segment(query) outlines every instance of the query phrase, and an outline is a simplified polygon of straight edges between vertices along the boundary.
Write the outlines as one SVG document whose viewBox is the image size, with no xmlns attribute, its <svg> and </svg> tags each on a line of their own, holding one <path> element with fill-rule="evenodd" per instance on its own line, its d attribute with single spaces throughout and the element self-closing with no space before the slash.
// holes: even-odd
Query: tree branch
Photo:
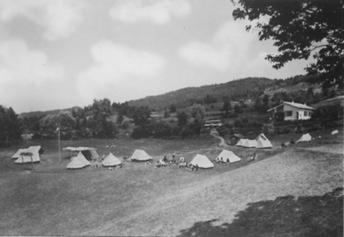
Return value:
<svg viewBox="0 0 344 237">
<path fill-rule="evenodd" d="M 319 48 L 325 47 L 329 45 L 327 44 L 321 44 L 323 45 L 318 45 L 311 48 L 310 50 L 311 52 Z"/>
</svg>

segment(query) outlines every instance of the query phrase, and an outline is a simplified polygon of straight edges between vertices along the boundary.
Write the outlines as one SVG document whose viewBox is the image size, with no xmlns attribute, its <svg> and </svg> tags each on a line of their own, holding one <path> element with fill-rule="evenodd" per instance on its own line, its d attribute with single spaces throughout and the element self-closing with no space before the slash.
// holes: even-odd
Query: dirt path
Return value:
<svg viewBox="0 0 344 237">
<path fill-rule="evenodd" d="M 298 149 L 303 150 L 307 150 L 319 152 L 328 153 L 336 154 L 340 154 L 344 155 L 344 145 L 342 144 L 333 144 L 329 145 L 325 145 L 314 147 L 303 147 Z"/>
<path fill-rule="evenodd" d="M 224 139 L 223 137 L 219 136 L 218 131 L 215 129 L 210 131 L 210 135 L 211 135 L 216 138 L 220 140 L 219 144 L 218 145 L 218 146 L 223 147 L 228 147 L 228 145 Z"/>
</svg>

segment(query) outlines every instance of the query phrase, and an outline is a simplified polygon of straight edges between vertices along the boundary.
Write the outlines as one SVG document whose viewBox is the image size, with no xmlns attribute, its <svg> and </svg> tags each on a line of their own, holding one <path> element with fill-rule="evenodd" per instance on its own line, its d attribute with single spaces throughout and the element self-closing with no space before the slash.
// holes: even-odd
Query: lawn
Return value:
<svg viewBox="0 0 344 237">
<path fill-rule="evenodd" d="M 248 225 L 254 223 L 246 217 L 240 218 L 239 213 L 252 213 L 249 203 L 266 203 L 269 211 L 256 214 L 266 230 L 261 236 L 272 236 L 261 215 L 274 215 L 271 209 L 277 198 L 286 196 L 299 197 L 320 197 L 343 185 L 343 155 L 303 149 L 304 147 L 338 145 L 341 137 L 326 137 L 321 142 L 315 141 L 309 145 L 298 145 L 284 149 L 277 147 L 271 150 L 258 150 L 258 161 L 247 162 L 247 157 L 256 150 L 233 147 L 229 148 L 243 158 L 242 162 L 231 165 L 215 165 L 215 169 L 192 172 L 174 167 L 159 168 L 141 163 L 128 162 L 120 169 L 88 168 L 76 171 L 65 170 L 68 159 L 58 160 L 56 141 L 39 141 L 45 150 L 40 164 L 35 165 L 33 170 L 28 166 L 14 165 L 10 157 L 18 147 L 12 147 L 0 150 L 0 211 L 0 235 L 7 235 L 183 235 L 200 230 L 210 223 L 214 227 L 233 224 L 238 219 Z M 135 148 L 143 148 L 156 159 L 167 153 L 176 152 L 190 160 L 195 153 L 207 154 L 210 159 L 214 159 L 221 149 L 217 145 L 217 140 L 210 137 L 204 137 L 199 139 L 171 140 L 146 139 L 138 140 L 97 140 L 63 141 L 63 146 L 74 145 L 92 146 L 97 147 L 100 154 L 106 154 L 110 151 L 120 157 L 129 156 Z M 278 236 L 301 236 L 313 227 L 317 220 L 303 223 L 292 223 L 292 214 L 281 225 L 275 224 L 271 230 Z M 333 228 L 340 228 L 340 218 L 332 210 L 338 204 L 330 198 L 320 213 L 312 213 L 322 217 L 325 221 L 320 221 L 319 228 L 324 231 L 332 231 L 327 225 L 328 218 L 336 224 Z M 318 210 L 321 202 L 309 202 L 303 201 L 294 205 Z M 242 233 L 237 236 L 250 236 L 253 232 L 236 232 L 241 231 L 236 224 L 227 229 L 227 233 Z M 283 210 L 288 207 L 288 203 L 281 206 Z M 278 210 L 276 215 L 284 212 Z M 290 235 L 282 235 L 283 231 Z M 286 229 L 288 222 L 291 227 Z"/>
</svg>

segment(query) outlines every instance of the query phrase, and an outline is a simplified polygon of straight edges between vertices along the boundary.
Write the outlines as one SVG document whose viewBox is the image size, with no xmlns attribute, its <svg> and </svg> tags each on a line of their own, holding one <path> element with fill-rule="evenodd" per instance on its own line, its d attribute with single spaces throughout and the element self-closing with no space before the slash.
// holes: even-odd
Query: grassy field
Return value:
<svg viewBox="0 0 344 237">
<path fill-rule="evenodd" d="M 231 165 L 222 165 L 216 164 L 214 169 L 192 172 L 174 167 L 159 168 L 141 163 L 126 162 L 123 168 L 111 170 L 91 167 L 76 171 L 65 170 L 68 154 L 64 152 L 62 161 L 58 160 L 56 141 L 33 141 L 32 144 L 39 143 L 46 149 L 40 161 L 31 171 L 31 166 L 14 165 L 10 157 L 18 147 L 12 147 L 0 150 L 0 235 L 172 235 L 189 236 L 195 234 L 199 236 L 219 235 L 244 236 L 318 236 L 313 233 L 332 234 L 329 236 L 342 236 L 342 201 L 342 193 L 335 189 L 343 186 L 343 155 L 333 151 L 341 151 L 343 132 L 336 136 L 325 135 L 328 131 L 313 135 L 323 137 L 306 144 L 300 144 L 286 148 L 277 147 L 280 143 L 298 135 L 279 136 L 271 139 L 276 148 L 269 150 L 260 150 L 228 147 L 243 158 L 242 162 Z M 96 140 L 64 141 L 62 146 L 75 145 L 92 146 L 97 147 L 100 154 L 106 154 L 110 151 L 120 157 L 129 156 L 135 148 L 143 148 L 156 159 L 168 153 L 176 152 L 190 160 L 195 153 L 207 154 L 210 159 L 214 159 L 221 150 L 217 145 L 218 140 L 211 137 L 204 137 L 199 139 L 173 140 L 144 139 L 140 140 Z M 257 151 L 258 161 L 247 162 L 247 157 Z"/>
</svg>

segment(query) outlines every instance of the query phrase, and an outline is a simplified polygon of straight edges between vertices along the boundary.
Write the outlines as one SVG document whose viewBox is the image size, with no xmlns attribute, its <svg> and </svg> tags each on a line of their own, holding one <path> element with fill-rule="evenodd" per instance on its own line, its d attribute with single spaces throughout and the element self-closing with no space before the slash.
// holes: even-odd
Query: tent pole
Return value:
<svg viewBox="0 0 344 237">
<path fill-rule="evenodd" d="M 58 128 L 58 151 L 59 161 L 62 162 L 61 153 L 61 148 L 60 133 L 60 128 Z"/>
</svg>

